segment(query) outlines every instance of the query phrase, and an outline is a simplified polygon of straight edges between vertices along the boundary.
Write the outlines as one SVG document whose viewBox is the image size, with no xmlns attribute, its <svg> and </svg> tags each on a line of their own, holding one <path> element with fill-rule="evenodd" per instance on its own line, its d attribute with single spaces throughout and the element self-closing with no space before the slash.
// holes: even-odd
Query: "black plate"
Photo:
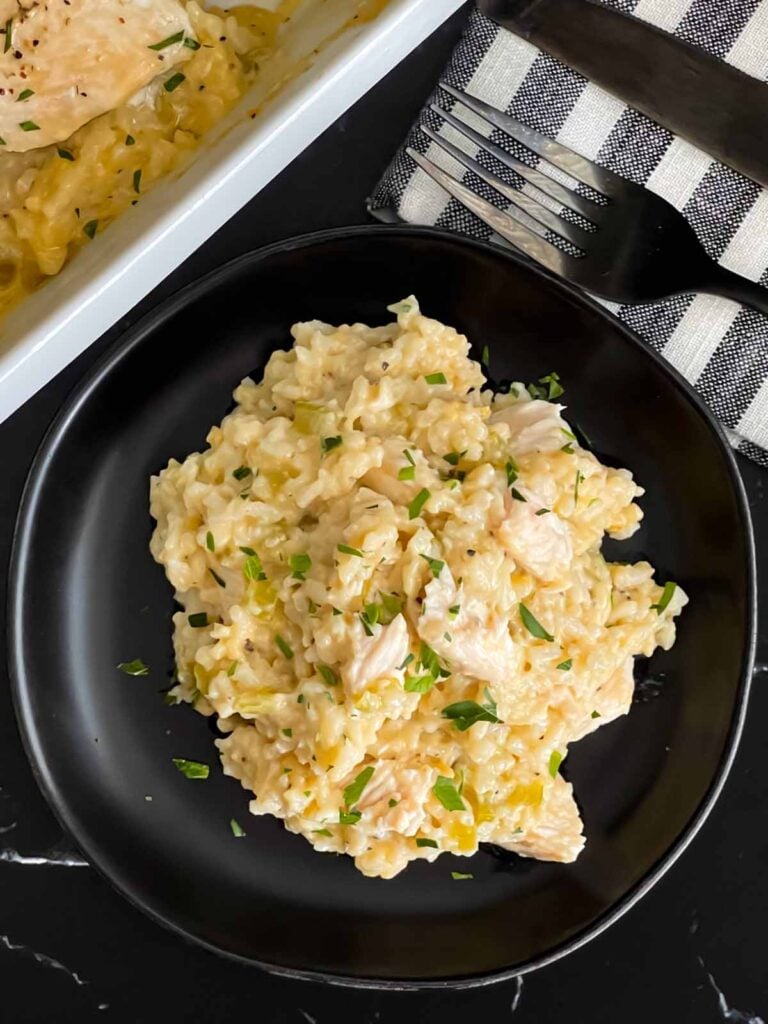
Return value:
<svg viewBox="0 0 768 1024">
<path fill-rule="evenodd" d="M 558 281 L 499 250 L 426 230 L 363 227 L 294 240 L 239 259 L 171 299 L 132 329 L 71 397 L 36 457 L 21 510 L 11 575 L 11 658 L 17 710 L 28 751 L 44 794 L 85 853 L 130 900 L 158 920 L 210 948 L 277 970 L 376 985 L 478 983 L 537 967 L 594 936 L 649 888 L 683 850 L 711 807 L 730 765 L 742 723 L 753 654 L 754 578 L 752 537 L 744 495 L 732 456 L 719 431 L 687 385 L 617 321 Z M 170 763 L 177 755 L 216 764 L 211 724 L 187 708 L 167 708 L 158 693 L 171 671 L 171 595 L 162 571 L 149 556 L 148 478 L 154 470 L 203 446 L 206 432 L 231 406 L 231 390 L 247 372 L 259 371 L 274 348 L 289 345 L 288 326 L 297 319 L 384 322 L 386 305 L 412 292 L 418 295 L 426 312 L 466 331 L 478 351 L 489 344 L 493 377 L 529 380 L 558 369 L 566 385 L 569 413 L 605 459 L 631 467 L 646 488 L 644 529 L 621 547 L 624 559 L 648 552 L 663 578 L 678 580 L 691 595 L 673 652 L 653 658 L 641 697 L 630 715 L 575 746 L 567 764 L 585 819 L 588 846 L 576 864 L 563 867 L 481 852 L 470 862 L 474 881 L 454 882 L 450 869 L 468 870 L 465 858 L 412 865 L 394 881 L 366 880 L 345 857 L 321 855 L 274 820 L 247 815 L 247 793 L 215 767 L 207 783 L 185 780 Z M 114 665 L 140 656 L 153 668 L 149 678 L 127 678 Z M 233 816 L 246 825 L 247 839 L 234 839 L 228 827 Z"/>
</svg>

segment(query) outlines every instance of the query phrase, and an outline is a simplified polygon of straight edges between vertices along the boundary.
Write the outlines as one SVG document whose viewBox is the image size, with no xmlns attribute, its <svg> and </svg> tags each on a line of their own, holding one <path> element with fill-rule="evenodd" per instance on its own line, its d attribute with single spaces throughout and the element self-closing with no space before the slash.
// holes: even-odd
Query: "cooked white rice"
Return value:
<svg viewBox="0 0 768 1024">
<path fill-rule="evenodd" d="M 687 600 L 680 587 L 656 585 L 651 564 L 608 564 L 599 551 L 603 536 L 629 537 L 643 514 L 633 500 L 643 493 L 627 470 L 607 468 L 574 440 L 558 406 L 514 385 L 507 395 L 483 391 L 484 377 L 465 336 L 421 314 L 413 297 L 392 307 L 398 320 L 383 328 L 302 323 L 293 327 L 294 348 L 272 354 L 260 385 L 247 378 L 235 391 L 236 409 L 208 433 L 208 448 L 168 467 L 151 480 L 152 554 L 162 564 L 184 610 L 173 615 L 179 684 L 172 692 L 204 714 L 216 714 L 226 737 L 217 741 L 224 770 L 252 792 L 251 813 L 275 815 L 319 850 L 350 854 L 363 874 L 391 878 L 417 857 L 433 861 L 444 851 L 470 856 L 486 841 L 530 857 L 571 862 L 583 847 L 582 823 L 570 787 L 557 769 L 570 743 L 630 710 L 633 658 L 673 644 L 676 616 Z M 560 385 L 551 377 L 540 388 L 555 397 Z"/>
</svg>

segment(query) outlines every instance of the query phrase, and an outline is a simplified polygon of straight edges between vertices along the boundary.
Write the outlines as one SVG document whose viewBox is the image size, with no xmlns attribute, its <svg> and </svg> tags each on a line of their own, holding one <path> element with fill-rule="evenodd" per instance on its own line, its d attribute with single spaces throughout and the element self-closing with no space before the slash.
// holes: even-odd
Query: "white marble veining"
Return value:
<svg viewBox="0 0 768 1024">
<path fill-rule="evenodd" d="M 66 853 L 52 850 L 42 855 L 25 855 L 11 848 L 5 847 L 0 850 L 0 862 L 31 866 L 81 867 L 89 867 L 88 862 L 78 855 L 73 853 Z"/>
</svg>

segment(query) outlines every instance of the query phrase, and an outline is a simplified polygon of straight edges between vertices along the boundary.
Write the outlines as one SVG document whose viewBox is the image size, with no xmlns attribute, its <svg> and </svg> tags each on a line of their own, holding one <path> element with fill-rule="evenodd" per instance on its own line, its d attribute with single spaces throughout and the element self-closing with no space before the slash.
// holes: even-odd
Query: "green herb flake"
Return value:
<svg viewBox="0 0 768 1024">
<path fill-rule="evenodd" d="M 332 837 L 331 831 L 325 828 L 318 829 L 312 830 L 313 834 L 321 835 L 327 837 Z"/>
<path fill-rule="evenodd" d="M 394 808 L 400 802 L 392 797 L 388 802 L 388 807 L 390 808 Z"/>
<path fill-rule="evenodd" d="M 438 844 L 434 839 L 426 838 L 417 838 L 415 841 L 417 847 L 422 848 L 430 848 L 437 849 L 439 848 Z"/>
<path fill-rule="evenodd" d="M 341 553 L 346 554 L 357 557 L 364 557 L 362 551 L 358 549 L 342 543 L 337 545 L 337 550 Z"/>
<path fill-rule="evenodd" d="M 232 474 L 236 480 L 241 481 L 247 477 L 252 474 L 252 470 L 248 466 L 242 465 L 234 470 Z"/>
<path fill-rule="evenodd" d="M 482 350 L 481 355 L 481 363 L 484 367 L 488 368 L 490 363 L 490 355 L 489 346 L 485 345 Z"/>
<path fill-rule="evenodd" d="M 660 599 L 657 603 L 650 605 L 651 609 L 655 609 L 659 615 L 668 607 L 677 588 L 677 584 L 673 582 L 666 582 Z"/>
<path fill-rule="evenodd" d="M 424 379 L 430 385 L 436 385 L 447 384 L 447 380 L 445 374 L 441 372 L 437 372 L 426 375 Z"/>
<path fill-rule="evenodd" d="M 532 398 L 550 401 L 564 394 L 564 389 L 560 381 L 560 377 L 557 373 L 553 372 L 540 378 L 538 384 L 532 384 L 528 385 L 527 389 Z"/>
<path fill-rule="evenodd" d="M 404 600 L 395 595 L 383 593 L 380 596 L 381 608 L 379 614 L 379 621 L 384 625 L 388 625 L 398 614 L 402 613 L 404 605 Z"/>
<path fill-rule="evenodd" d="M 162 40 L 148 46 L 149 49 L 155 51 L 160 51 L 177 43 L 181 42 L 184 38 L 184 29 Z"/>
<path fill-rule="evenodd" d="M 297 702 L 298 704 L 302 704 L 306 703 L 306 698 L 304 694 L 300 693 L 297 697 Z"/>
<path fill-rule="evenodd" d="M 579 489 L 580 485 L 585 479 L 584 475 L 577 469 L 575 480 L 574 489 L 574 507 L 578 504 L 579 493 Z"/>
<path fill-rule="evenodd" d="M 206 779 L 209 777 L 210 767 L 206 764 L 181 758 L 173 758 L 172 760 L 179 772 L 189 779 Z"/>
<path fill-rule="evenodd" d="M 407 692 L 425 693 L 430 691 L 437 680 L 434 675 L 428 673 L 420 676 L 414 676 L 406 675 L 404 679 L 404 690 Z"/>
<path fill-rule="evenodd" d="M 232 662 L 227 670 L 227 676 L 230 677 L 234 676 L 235 673 L 239 664 L 238 659 Z"/>
<path fill-rule="evenodd" d="M 4 146 L 7 145 L 6 141 L 4 138 L 0 137 L 0 146 Z"/>
<path fill-rule="evenodd" d="M 294 653 L 292 649 L 285 639 L 279 634 L 274 635 L 275 644 L 286 659 L 289 660 L 293 659 Z"/>
<path fill-rule="evenodd" d="M 305 575 L 310 569 L 312 565 L 311 557 L 305 553 L 300 553 L 289 556 L 289 568 L 291 569 L 292 577 L 299 580 L 305 580 Z"/>
<path fill-rule="evenodd" d="M 519 613 L 524 626 L 535 638 L 551 642 L 555 639 L 538 621 L 524 604 L 520 601 L 519 608 Z"/>
<path fill-rule="evenodd" d="M 164 82 L 164 90 L 169 93 L 174 91 L 185 81 L 186 77 L 183 73 L 177 72 Z"/>
<path fill-rule="evenodd" d="M 336 686 L 339 684 L 339 680 L 333 669 L 326 665 L 322 664 L 317 664 L 317 670 L 326 684 L 329 686 Z"/>
<path fill-rule="evenodd" d="M 33 90 L 28 88 L 23 90 L 19 94 L 17 98 L 16 102 L 22 102 L 26 100 L 35 94 Z"/>
<path fill-rule="evenodd" d="M 356 804 L 372 777 L 375 771 L 375 767 L 371 765 L 364 768 L 348 786 L 344 790 L 343 796 L 345 805 L 348 808 Z"/>
<path fill-rule="evenodd" d="M 572 659 L 568 658 L 570 659 L 565 660 L 557 665 L 555 669 L 562 671 L 569 671 L 572 667 Z"/>
<path fill-rule="evenodd" d="M 199 612 L 197 613 L 188 614 L 188 621 L 190 626 L 194 628 L 200 628 L 207 627 L 209 623 L 207 612 Z"/>
<path fill-rule="evenodd" d="M 283 735 L 284 735 L 289 738 L 292 738 L 293 734 L 293 732 L 291 728 L 283 728 L 281 731 Z"/>
<path fill-rule="evenodd" d="M 215 552 L 215 541 L 214 536 L 210 530 L 206 534 L 206 545 L 207 549 L 211 552 Z"/>
<path fill-rule="evenodd" d="M 132 181 L 134 191 L 136 194 L 140 194 L 141 188 L 141 182 L 142 172 L 141 168 L 134 171 Z"/>
<path fill-rule="evenodd" d="M 127 675 L 135 677 L 147 676 L 149 673 L 149 667 L 140 659 L 133 659 L 132 661 L 120 663 L 117 666 L 118 669 Z"/>
<path fill-rule="evenodd" d="M 525 502 L 528 500 L 521 494 L 522 493 L 513 486 L 511 489 L 511 495 L 513 499 L 521 502 Z"/>
<path fill-rule="evenodd" d="M 335 616 L 339 616 L 343 614 L 341 610 L 337 608 L 332 606 L 332 615 Z"/>
<path fill-rule="evenodd" d="M 321 449 L 323 453 L 327 453 L 342 445 L 342 437 L 339 435 L 331 437 L 328 437 L 321 439 Z"/>
<path fill-rule="evenodd" d="M 135 139 L 132 135 L 128 134 L 127 134 L 125 138 L 125 145 L 127 146 L 131 146 L 135 144 Z"/>
<path fill-rule="evenodd" d="M 452 780 L 444 776 L 438 776 L 432 791 L 441 804 L 449 811 L 462 811 L 466 809 L 465 805 L 460 796 Z"/>
<path fill-rule="evenodd" d="M 542 508 L 538 510 L 537 509 L 536 516 L 543 516 L 543 515 L 551 513 L 551 510 L 547 508 Z"/>
<path fill-rule="evenodd" d="M 438 578 L 440 575 L 445 565 L 444 561 L 422 554 L 420 555 L 427 563 L 432 573 L 434 578 Z"/>
<path fill-rule="evenodd" d="M 208 571 L 214 580 L 220 588 L 226 588 L 226 583 L 224 579 L 219 575 L 213 569 L 209 567 Z"/>
<path fill-rule="evenodd" d="M 91 220 L 84 225 L 83 231 L 85 235 L 91 239 L 94 238 L 97 231 L 98 225 L 98 220 Z"/>
<path fill-rule="evenodd" d="M 362 813 L 357 810 L 346 810 L 339 809 L 339 823 L 343 825 L 354 825 L 358 823 L 362 817 Z"/>
<path fill-rule="evenodd" d="M 574 451 L 573 447 L 571 443 L 567 443 L 559 449 L 567 454 L 573 455 Z"/>
<path fill-rule="evenodd" d="M 512 460 L 508 460 L 505 465 L 505 468 L 507 480 L 507 486 L 511 487 L 518 480 L 518 469 L 516 464 Z"/>
<path fill-rule="evenodd" d="M 398 670 L 403 670 L 410 664 L 415 660 L 415 656 L 413 653 L 409 653 L 404 660 L 398 667 Z"/>
<path fill-rule="evenodd" d="M 197 40 L 191 37 L 185 37 L 183 43 L 184 46 L 189 49 L 195 51 L 200 49 L 201 45 Z"/>
<path fill-rule="evenodd" d="M 448 462 L 451 466 L 457 466 L 460 460 L 467 454 L 467 450 L 460 452 L 454 451 L 447 453 L 443 456 L 444 461 Z"/>
<path fill-rule="evenodd" d="M 34 122 L 30 120 L 19 122 L 19 126 L 23 131 L 28 132 L 40 130 L 40 127 Z"/>
<path fill-rule="evenodd" d="M 246 559 L 243 565 L 243 574 L 246 579 L 252 581 L 262 581 L 267 579 L 259 556 L 249 548 L 247 550 L 253 553 L 247 555 Z"/>
<path fill-rule="evenodd" d="M 562 434 L 570 441 L 577 442 L 577 438 L 575 434 L 566 428 L 561 428 Z"/>
<path fill-rule="evenodd" d="M 431 496 L 430 491 L 424 487 L 408 505 L 409 520 L 413 520 L 419 516 L 424 506 Z"/>
<path fill-rule="evenodd" d="M 236 819 L 232 818 L 230 821 L 230 826 L 233 836 L 237 838 L 241 838 L 246 836 L 246 833 Z"/>
<path fill-rule="evenodd" d="M 593 710 L 590 717 L 593 719 L 601 718 L 602 717 L 600 713 L 598 711 L 594 710 Z"/>
<path fill-rule="evenodd" d="M 475 876 L 471 873 L 463 873 L 455 871 L 451 871 L 451 876 L 453 880 L 473 880 Z"/>
<path fill-rule="evenodd" d="M 551 753 L 548 764 L 549 774 L 554 778 L 557 776 L 558 770 L 563 759 L 563 755 L 559 751 L 555 750 Z"/>
<path fill-rule="evenodd" d="M 6 20 L 5 29 L 5 37 L 3 49 L 4 53 L 10 51 L 12 43 L 13 18 Z"/>
<path fill-rule="evenodd" d="M 398 480 L 405 481 L 413 481 L 415 478 L 415 467 L 411 466 L 402 467 L 398 472 Z"/>
<path fill-rule="evenodd" d="M 492 701 L 482 706 L 474 700 L 465 700 L 446 706 L 442 712 L 443 717 L 453 721 L 455 728 L 462 732 L 467 731 L 470 727 L 478 722 L 498 723 L 502 720 L 498 717 L 496 704 Z"/>
</svg>

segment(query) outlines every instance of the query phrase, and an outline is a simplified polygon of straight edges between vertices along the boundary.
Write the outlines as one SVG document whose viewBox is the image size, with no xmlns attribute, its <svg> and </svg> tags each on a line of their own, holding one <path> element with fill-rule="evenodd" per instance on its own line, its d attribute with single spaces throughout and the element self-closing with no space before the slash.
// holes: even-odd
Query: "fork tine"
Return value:
<svg viewBox="0 0 768 1024">
<path fill-rule="evenodd" d="M 521 215 L 513 209 L 507 213 L 495 207 L 411 147 L 407 147 L 406 151 L 425 173 L 490 227 L 500 236 L 534 260 L 557 274 L 563 275 L 565 263 L 571 259 L 567 254 L 557 249 L 522 223 Z"/>
<path fill-rule="evenodd" d="M 613 195 L 616 176 L 566 147 L 518 121 L 514 118 L 469 94 L 463 93 L 446 83 L 441 82 L 440 87 L 446 92 L 476 114 L 503 131 L 517 141 L 563 171 L 599 192 L 609 196 Z"/>
<path fill-rule="evenodd" d="M 544 206 L 533 197 L 512 187 L 484 168 L 456 146 L 423 124 L 420 129 L 437 145 L 447 152 L 456 160 L 487 183 L 514 205 L 522 210 L 543 227 L 547 228 L 583 249 L 588 240 L 588 234 L 577 225 L 568 223 L 551 210 Z"/>
<path fill-rule="evenodd" d="M 450 112 L 433 103 L 429 107 L 449 124 L 479 147 L 484 149 L 503 164 L 512 170 L 529 183 L 563 205 L 577 212 L 590 221 L 599 207 L 592 201 L 575 193 L 562 184 L 550 178 L 537 169 L 529 167 L 491 141 Z"/>
</svg>

